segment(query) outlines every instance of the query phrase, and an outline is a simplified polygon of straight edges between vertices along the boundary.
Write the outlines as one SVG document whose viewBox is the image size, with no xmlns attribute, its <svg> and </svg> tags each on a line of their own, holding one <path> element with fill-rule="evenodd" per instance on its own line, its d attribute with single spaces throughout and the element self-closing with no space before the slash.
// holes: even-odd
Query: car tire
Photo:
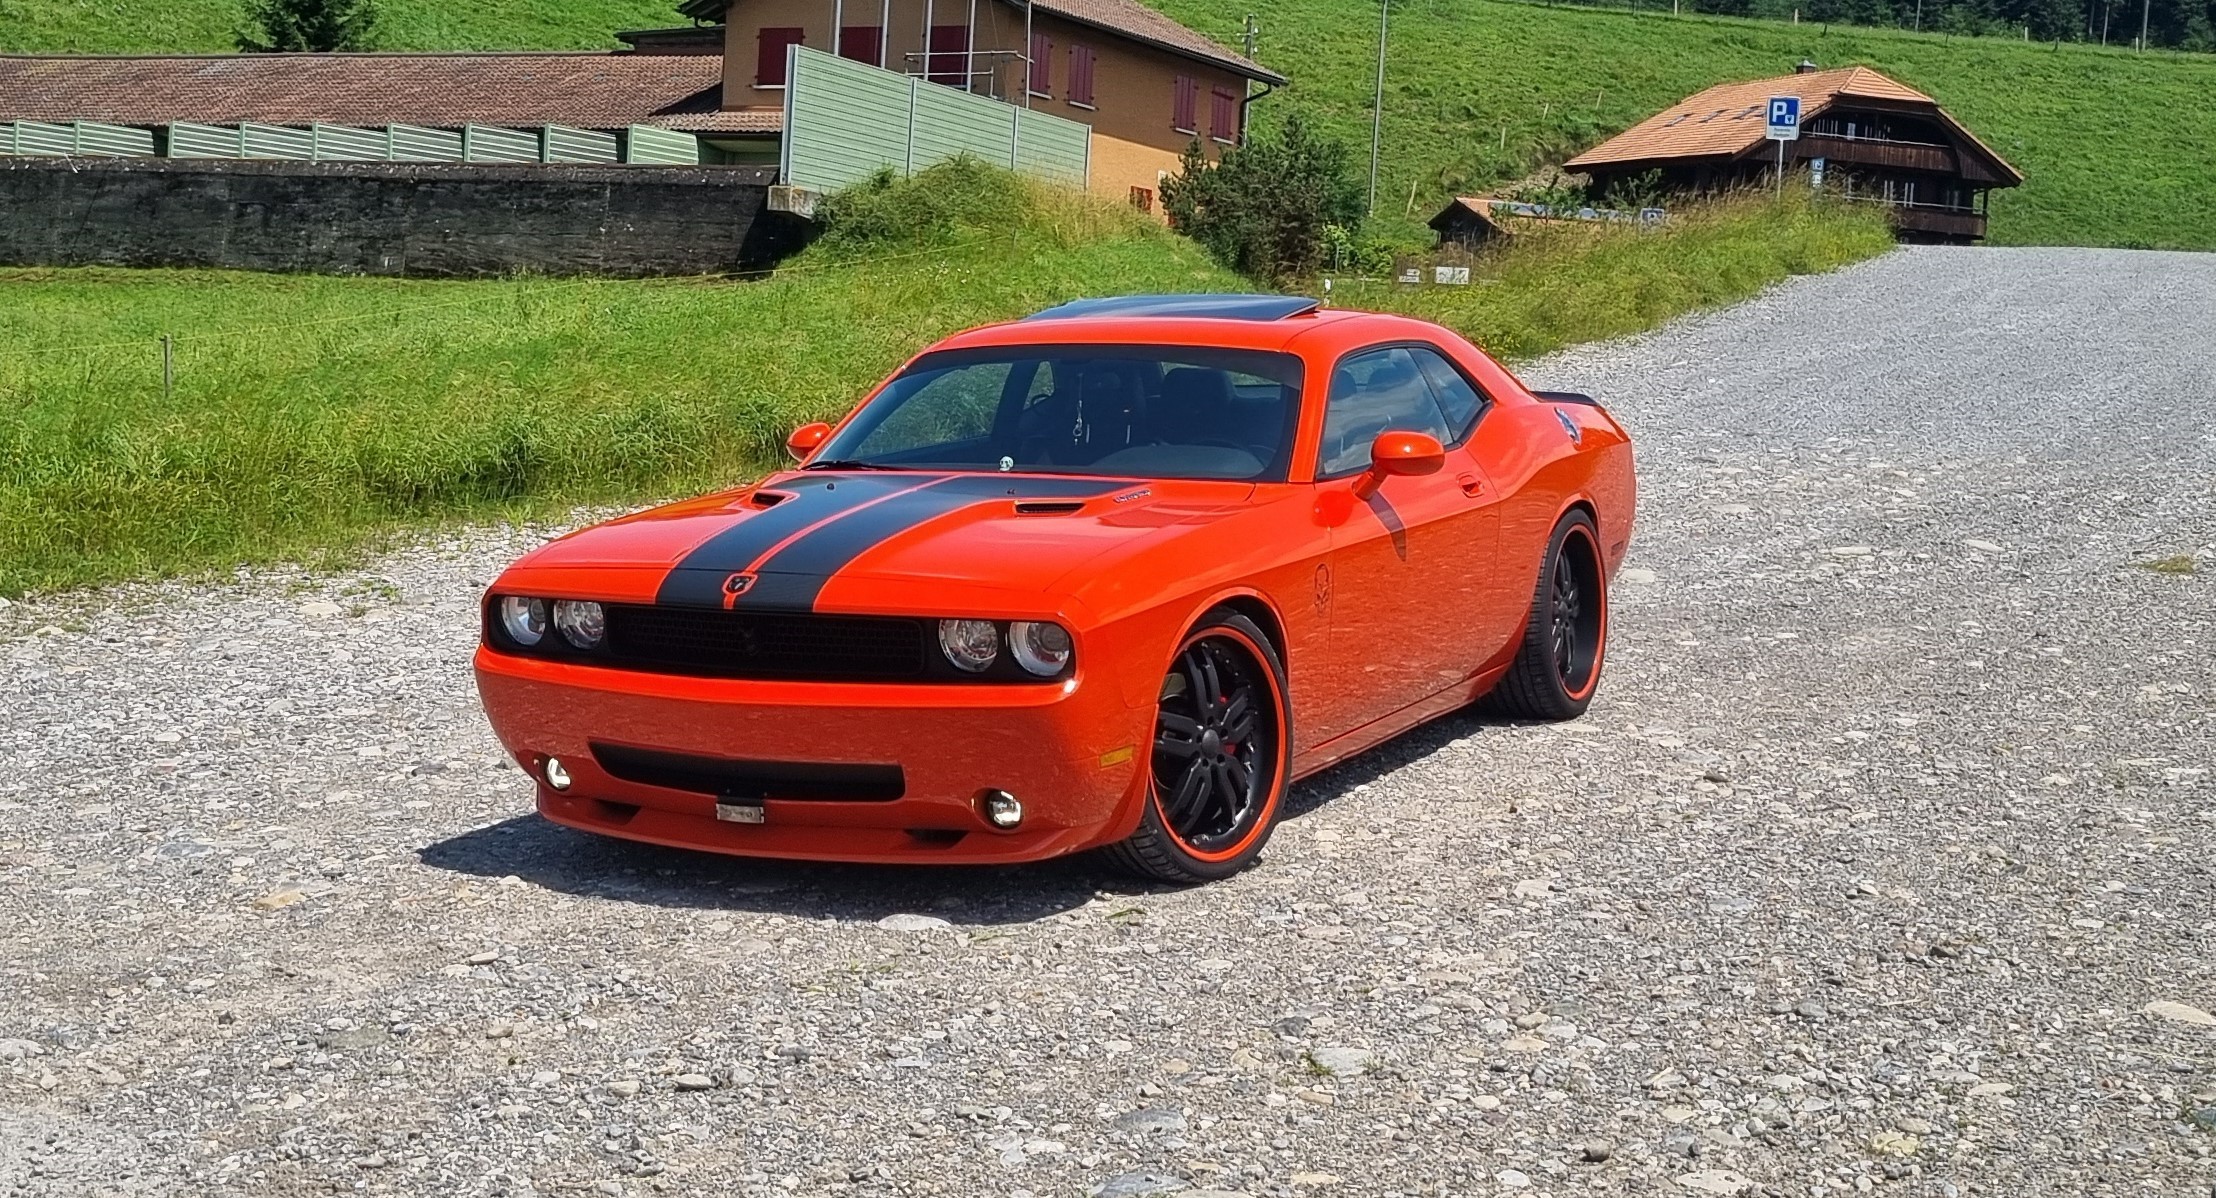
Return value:
<svg viewBox="0 0 2216 1198">
<path fill-rule="evenodd" d="M 1608 619 L 1606 582 L 1595 523 L 1583 509 L 1566 513 L 1554 528 L 1539 572 L 1525 629 L 1515 657 L 1486 700 L 1486 709 L 1510 717 L 1549 721 L 1572 720 L 1587 711 L 1598 685 L 1605 656 Z"/>
<path fill-rule="evenodd" d="M 1146 764 L 1146 788 L 1139 826 L 1129 838 L 1103 850 L 1104 857 L 1121 869 L 1155 881 L 1188 885 L 1229 878 L 1255 862 L 1271 834 L 1289 787 L 1292 729 L 1284 665 L 1268 637 L 1249 618 L 1226 607 L 1213 610 L 1180 640 L 1164 676 Z"/>
</svg>

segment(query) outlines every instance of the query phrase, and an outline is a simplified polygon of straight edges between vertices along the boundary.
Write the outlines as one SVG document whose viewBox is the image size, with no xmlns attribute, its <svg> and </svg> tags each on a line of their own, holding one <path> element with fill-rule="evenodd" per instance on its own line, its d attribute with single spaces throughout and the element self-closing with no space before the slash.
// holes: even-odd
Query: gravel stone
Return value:
<svg viewBox="0 0 2216 1198">
<path fill-rule="evenodd" d="M 961 1198 L 1218 1191 L 1262 1197 L 1503 1193 L 1511 1171 L 1535 1194 L 2113 1195 L 2206 1193 L 2216 1145 L 2212 1028 L 2159 1004 L 2216 1012 L 2216 680 L 2216 438 L 2210 434 L 2216 270 L 2198 254 L 1908 249 L 1641 337 L 1523 365 L 1532 384 L 1597 393 L 1638 435 L 1643 515 L 1614 593 L 1608 675 L 1587 718 L 1553 727 L 1454 715 L 1300 784 L 1260 866 L 1225 883 L 1176 891 L 1135 884 L 1082 859 L 979 872 L 742 861 L 596 839 L 545 823 L 482 720 L 468 668 L 484 584 L 557 527 L 477 528 L 423 538 L 340 575 L 279 569 L 23 600 L 0 618 L 0 1195 L 277 1198 L 313 1194 Z M 1391 1065 L 1358 1080 L 1315 1068 L 1347 1044 Z M 2197 574 L 2143 568 L 2182 554 Z"/>
</svg>

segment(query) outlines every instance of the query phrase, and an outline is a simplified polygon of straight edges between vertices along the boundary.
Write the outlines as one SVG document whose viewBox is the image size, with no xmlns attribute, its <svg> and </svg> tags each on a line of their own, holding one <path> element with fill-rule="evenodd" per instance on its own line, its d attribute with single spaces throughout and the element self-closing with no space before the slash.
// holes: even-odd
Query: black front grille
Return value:
<svg viewBox="0 0 2216 1198">
<path fill-rule="evenodd" d="M 924 675 L 927 666 L 925 630 L 921 621 L 911 619 L 729 611 L 637 605 L 610 605 L 607 609 L 608 663 L 661 672 L 728 678 L 876 680 L 916 679 Z"/>
<path fill-rule="evenodd" d="M 630 782 L 728 798 L 798 800 L 882 802 L 896 800 L 905 793 L 904 772 L 900 766 L 728 759 L 593 743 L 593 756 L 611 776 Z"/>
</svg>

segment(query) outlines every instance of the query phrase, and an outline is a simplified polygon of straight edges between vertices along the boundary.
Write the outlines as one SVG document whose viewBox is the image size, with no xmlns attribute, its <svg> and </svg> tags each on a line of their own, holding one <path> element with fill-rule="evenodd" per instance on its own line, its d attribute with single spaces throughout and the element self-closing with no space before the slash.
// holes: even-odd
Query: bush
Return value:
<svg viewBox="0 0 2216 1198">
<path fill-rule="evenodd" d="M 315 52 L 368 50 L 377 17 L 374 0 L 248 0 L 246 10 L 247 28 L 237 36 L 238 48 L 250 52 Z"/>
<path fill-rule="evenodd" d="M 1274 283 L 1312 275 L 1322 266 L 1334 240 L 1333 225 L 1341 230 L 1336 239 L 1344 243 L 1357 235 L 1364 216 L 1362 189 L 1344 143 L 1318 136 L 1297 113 L 1288 116 L 1273 137 L 1252 138 L 1245 146 L 1226 148 L 1218 165 L 1208 164 L 1197 142 L 1187 148 L 1179 172 L 1161 183 L 1162 204 L 1174 227 L 1204 245 L 1223 264 L 1256 279 Z"/>
</svg>

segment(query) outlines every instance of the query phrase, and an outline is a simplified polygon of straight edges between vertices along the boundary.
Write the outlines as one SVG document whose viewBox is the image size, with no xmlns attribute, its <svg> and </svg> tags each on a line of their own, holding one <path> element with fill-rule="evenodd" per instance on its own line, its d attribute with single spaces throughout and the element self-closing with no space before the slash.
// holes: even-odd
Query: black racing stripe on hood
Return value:
<svg viewBox="0 0 2216 1198">
<path fill-rule="evenodd" d="M 723 581 L 732 574 L 747 569 L 782 542 L 814 524 L 896 492 L 940 481 L 945 476 L 888 473 L 794 478 L 765 489 L 792 495 L 774 506 L 752 511 L 690 551 L 666 576 L 657 593 L 658 603 L 688 606 L 723 607 Z"/>
<path fill-rule="evenodd" d="M 760 566 L 756 583 L 735 601 L 738 608 L 810 609 L 826 581 L 868 550 L 918 526 L 978 503 L 999 500 L 1094 498 L 1131 488 L 1132 481 L 1083 478 L 1033 478 L 1007 479 L 976 475 L 951 477 L 859 509 L 812 532 L 781 549 Z"/>
</svg>

